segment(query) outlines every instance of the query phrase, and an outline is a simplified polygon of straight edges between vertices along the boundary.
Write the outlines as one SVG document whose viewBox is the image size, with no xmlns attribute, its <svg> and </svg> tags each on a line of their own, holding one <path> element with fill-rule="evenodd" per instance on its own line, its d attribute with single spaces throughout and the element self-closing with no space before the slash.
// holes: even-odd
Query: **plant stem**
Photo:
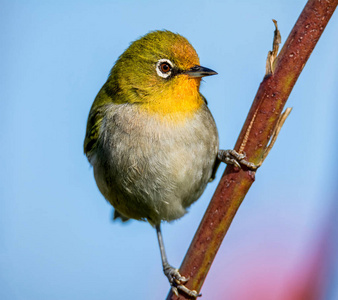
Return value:
<svg viewBox="0 0 338 300">
<path fill-rule="evenodd" d="M 338 4 L 338 0 L 309 0 L 298 19 L 282 49 L 273 64 L 273 72 L 265 77 L 260 85 L 248 115 L 235 146 L 235 151 L 243 150 L 246 154 L 246 160 L 259 165 L 287 100 L 303 68 Z M 190 289 L 199 292 L 225 235 L 241 203 L 255 179 L 255 172 L 247 169 L 236 170 L 231 166 L 227 166 L 218 186 L 182 263 L 179 273 L 191 279 L 185 285 Z M 170 292 L 166 300 L 188 299 L 184 295 L 176 296 Z"/>
</svg>

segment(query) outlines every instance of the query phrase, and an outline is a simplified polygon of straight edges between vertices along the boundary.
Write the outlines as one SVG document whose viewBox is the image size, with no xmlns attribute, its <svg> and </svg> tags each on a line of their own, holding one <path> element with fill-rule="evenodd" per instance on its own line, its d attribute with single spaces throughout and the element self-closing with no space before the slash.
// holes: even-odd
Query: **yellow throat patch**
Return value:
<svg viewBox="0 0 338 300">
<path fill-rule="evenodd" d="M 194 113 L 203 106 L 204 101 L 199 92 L 200 78 L 191 78 L 187 75 L 181 75 L 176 77 L 163 89 L 158 91 L 152 95 L 151 99 L 144 103 L 141 107 L 151 114 L 153 114 L 161 118 L 172 120 L 175 123 L 181 123 L 193 116 Z"/>
</svg>

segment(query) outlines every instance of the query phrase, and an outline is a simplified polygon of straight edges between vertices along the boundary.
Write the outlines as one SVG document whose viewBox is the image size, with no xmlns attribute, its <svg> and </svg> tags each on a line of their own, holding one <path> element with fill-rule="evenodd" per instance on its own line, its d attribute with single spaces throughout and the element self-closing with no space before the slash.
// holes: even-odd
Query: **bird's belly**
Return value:
<svg viewBox="0 0 338 300">
<path fill-rule="evenodd" d="M 114 111 L 113 116 L 106 121 L 104 130 L 94 164 L 94 174 L 100 190 L 106 198 L 119 212 L 128 217 L 139 219 L 148 219 L 151 223 L 156 224 L 163 220 L 169 221 L 183 216 L 186 208 L 199 198 L 209 181 L 215 161 L 218 148 L 218 134 L 213 120 L 209 111 L 203 112 L 207 116 L 198 116 L 178 126 L 171 126 L 166 122 L 145 117 L 135 113 L 130 117 L 127 110 L 124 114 Z M 118 121 L 123 117 L 123 123 Z"/>
</svg>

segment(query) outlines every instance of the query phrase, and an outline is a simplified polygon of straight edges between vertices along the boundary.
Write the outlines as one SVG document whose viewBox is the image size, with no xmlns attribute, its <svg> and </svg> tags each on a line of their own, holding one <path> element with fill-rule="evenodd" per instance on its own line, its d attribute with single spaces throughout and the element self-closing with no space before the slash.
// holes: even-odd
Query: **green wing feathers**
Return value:
<svg viewBox="0 0 338 300">
<path fill-rule="evenodd" d="M 98 138 L 99 138 L 100 130 L 107 106 L 113 102 L 111 95 L 108 94 L 106 85 L 104 85 L 96 97 L 89 114 L 87 124 L 86 134 L 84 142 L 84 152 L 89 158 L 93 150 L 95 149 Z"/>
</svg>

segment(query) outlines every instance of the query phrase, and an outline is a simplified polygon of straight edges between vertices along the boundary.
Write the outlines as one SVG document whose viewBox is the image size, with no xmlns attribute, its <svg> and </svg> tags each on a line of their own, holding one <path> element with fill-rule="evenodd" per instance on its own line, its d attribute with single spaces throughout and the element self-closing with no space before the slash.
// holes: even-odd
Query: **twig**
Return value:
<svg viewBox="0 0 338 300">
<path fill-rule="evenodd" d="M 269 146 L 267 146 L 274 131 L 278 133 L 282 123 L 277 125 L 284 106 L 304 66 L 338 4 L 338 0 L 309 0 L 298 19 L 280 53 L 270 66 L 271 72 L 263 79 L 235 146 L 237 152 L 241 147 L 246 154 L 248 161 L 258 164 L 262 161 L 268 152 Z M 238 209 L 255 178 L 255 172 L 243 168 L 239 171 L 235 171 L 233 167 L 227 166 L 218 186 L 184 259 L 180 269 L 181 274 L 190 278 L 186 285 L 189 289 L 199 292 L 216 254 L 227 231 Z M 187 299 L 182 295 L 176 296 L 169 292 L 167 299 Z M 246 141 L 242 148 L 244 137 Z M 269 144 L 274 142 L 274 137 Z"/>
</svg>

